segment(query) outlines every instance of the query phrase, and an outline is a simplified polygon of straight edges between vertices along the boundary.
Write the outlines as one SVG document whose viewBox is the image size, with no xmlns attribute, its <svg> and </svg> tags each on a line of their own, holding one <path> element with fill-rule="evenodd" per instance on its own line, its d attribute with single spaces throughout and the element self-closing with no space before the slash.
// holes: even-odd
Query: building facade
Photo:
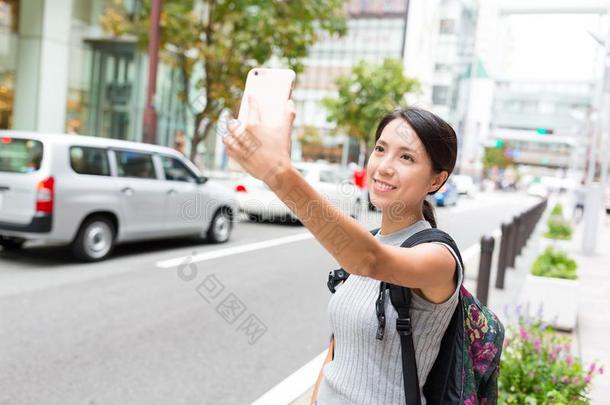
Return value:
<svg viewBox="0 0 610 405">
<path fill-rule="evenodd" d="M 293 96 L 298 113 L 294 126 L 294 132 L 297 137 L 305 132 L 314 133 L 320 140 L 320 145 L 304 146 L 305 151 L 298 142 L 293 149 L 293 157 L 299 159 L 304 157 L 312 159 L 321 158 L 334 162 L 358 161 L 359 149 L 358 142 L 345 134 L 332 135 L 334 124 L 327 122 L 327 113 L 321 102 L 325 97 L 336 96 L 335 82 L 337 78 L 350 74 L 353 66 L 361 60 L 379 65 L 385 58 L 402 59 L 405 51 L 405 41 L 409 4 L 409 0 L 351 0 L 346 2 L 346 11 L 348 15 L 348 31 L 344 37 L 333 37 L 321 32 L 319 41 L 312 48 L 310 53 L 304 60 L 305 70 L 299 77 Z"/>
</svg>

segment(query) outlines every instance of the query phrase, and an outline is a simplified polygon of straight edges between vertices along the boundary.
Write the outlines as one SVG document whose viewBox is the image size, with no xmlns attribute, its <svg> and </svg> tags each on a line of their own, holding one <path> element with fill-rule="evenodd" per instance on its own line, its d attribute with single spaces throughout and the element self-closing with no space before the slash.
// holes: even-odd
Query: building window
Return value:
<svg viewBox="0 0 610 405">
<path fill-rule="evenodd" d="M 13 125 L 13 114 L 15 85 L 16 81 L 18 36 L 17 38 L 18 24 L 18 13 L 19 9 L 17 0 L 0 0 L 0 129 L 10 129 Z"/>
<path fill-rule="evenodd" d="M 437 85 L 433 86 L 433 92 L 432 96 L 433 100 L 433 104 L 438 105 L 447 105 L 448 103 L 449 90 L 448 86 L 442 86 Z"/>
<path fill-rule="evenodd" d="M 434 68 L 436 72 L 450 72 L 451 70 L 451 66 L 448 64 L 440 63 L 436 63 Z"/>
<path fill-rule="evenodd" d="M 453 34 L 455 31 L 455 20 L 451 19 L 441 19 L 440 24 L 440 33 L 443 34 Z"/>
</svg>

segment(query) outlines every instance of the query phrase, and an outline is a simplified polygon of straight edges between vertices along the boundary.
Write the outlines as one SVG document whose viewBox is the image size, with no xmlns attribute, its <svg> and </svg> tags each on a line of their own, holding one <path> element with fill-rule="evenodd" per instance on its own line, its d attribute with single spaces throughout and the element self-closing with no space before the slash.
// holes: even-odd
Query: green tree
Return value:
<svg viewBox="0 0 610 405">
<path fill-rule="evenodd" d="M 484 151 L 483 164 L 485 171 L 488 171 L 494 167 L 496 167 L 499 169 L 505 169 L 510 166 L 514 164 L 514 160 L 506 155 L 507 146 L 503 146 L 500 148 L 486 147 Z"/>
<path fill-rule="evenodd" d="M 205 140 L 218 121 L 222 112 L 228 108 L 235 116 L 248 71 L 273 59 L 292 68 L 298 73 L 304 69 L 301 60 L 318 38 L 319 32 L 324 31 L 330 34 L 344 35 L 347 29 L 344 2 L 340 0 L 302 0 L 278 1 L 234 0 L 230 1 L 210 0 L 165 0 L 162 4 L 160 23 L 160 58 L 165 63 L 181 72 L 183 92 L 179 96 L 194 118 L 194 132 L 191 143 L 191 159 L 195 157 L 197 145 Z M 115 4 L 107 8 L 101 20 L 104 29 L 114 35 L 132 34 L 136 36 L 143 50 L 148 43 L 148 29 L 150 18 L 150 0 L 140 0 L 139 6 L 133 15 L 128 16 L 125 10 L 125 0 L 115 0 Z"/>
<path fill-rule="evenodd" d="M 341 130 L 357 140 L 365 147 L 367 159 L 374 142 L 374 132 L 379 121 L 383 115 L 399 106 L 404 106 L 406 102 L 405 95 L 419 90 L 419 81 L 405 76 L 403 65 L 400 60 L 388 58 L 384 60 L 382 64 L 377 65 L 362 61 L 355 65 L 350 75 L 338 78 L 336 82 L 338 94 L 337 98 L 325 98 L 322 103 L 329 112 L 327 120 L 336 123 L 337 130 Z"/>
</svg>

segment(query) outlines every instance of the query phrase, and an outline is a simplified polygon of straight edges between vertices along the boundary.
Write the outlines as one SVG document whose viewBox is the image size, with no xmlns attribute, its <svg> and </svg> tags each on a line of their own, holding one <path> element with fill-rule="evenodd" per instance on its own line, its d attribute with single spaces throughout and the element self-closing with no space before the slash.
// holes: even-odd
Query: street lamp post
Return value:
<svg viewBox="0 0 610 405">
<path fill-rule="evenodd" d="M 597 159 L 596 149 L 598 137 L 600 137 L 600 147 L 605 147 L 607 143 L 608 135 L 604 136 L 604 121 L 606 134 L 610 120 L 605 120 L 604 115 L 609 115 L 610 105 L 606 100 L 610 94 L 610 23 L 609 21 L 607 36 L 604 44 L 604 51 L 602 59 L 602 75 L 601 80 L 598 85 L 594 100 L 597 111 L 597 117 L 592 136 L 591 151 L 587 176 L 586 196 L 584 210 L 584 224 L 582 244 L 582 249 L 583 253 L 589 255 L 594 253 L 596 249 L 597 235 L 597 230 L 601 205 L 607 180 L 608 160 L 608 154 L 602 150 L 601 157 L 601 183 L 594 183 L 594 177 Z M 610 19 L 610 5 L 609 3 L 607 15 Z"/>
<path fill-rule="evenodd" d="M 154 105 L 154 99 L 156 91 L 156 83 L 158 62 L 160 27 L 159 28 L 161 5 L 161 0 L 152 0 L 151 8 L 149 32 L 148 57 L 148 81 L 146 99 L 146 104 L 143 119 L 143 141 L 147 143 L 156 143 L 156 136 L 157 116 Z"/>
</svg>

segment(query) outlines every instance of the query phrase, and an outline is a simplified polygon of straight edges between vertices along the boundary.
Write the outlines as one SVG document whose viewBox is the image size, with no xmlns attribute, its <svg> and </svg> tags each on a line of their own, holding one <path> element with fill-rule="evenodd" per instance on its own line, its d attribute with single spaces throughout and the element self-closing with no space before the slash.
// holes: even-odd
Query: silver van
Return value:
<svg viewBox="0 0 610 405">
<path fill-rule="evenodd" d="M 197 236 L 213 243 L 225 242 L 229 239 L 239 208 L 234 192 L 225 186 L 208 179 L 182 154 L 167 147 L 119 140 L 76 135 L 30 133 L 15 131 L 0 131 L 0 245 L 7 250 L 19 249 L 26 240 L 40 240 L 48 244 L 69 244 L 75 256 L 83 261 L 97 261 L 107 257 L 116 243 L 184 236 Z"/>
</svg>

